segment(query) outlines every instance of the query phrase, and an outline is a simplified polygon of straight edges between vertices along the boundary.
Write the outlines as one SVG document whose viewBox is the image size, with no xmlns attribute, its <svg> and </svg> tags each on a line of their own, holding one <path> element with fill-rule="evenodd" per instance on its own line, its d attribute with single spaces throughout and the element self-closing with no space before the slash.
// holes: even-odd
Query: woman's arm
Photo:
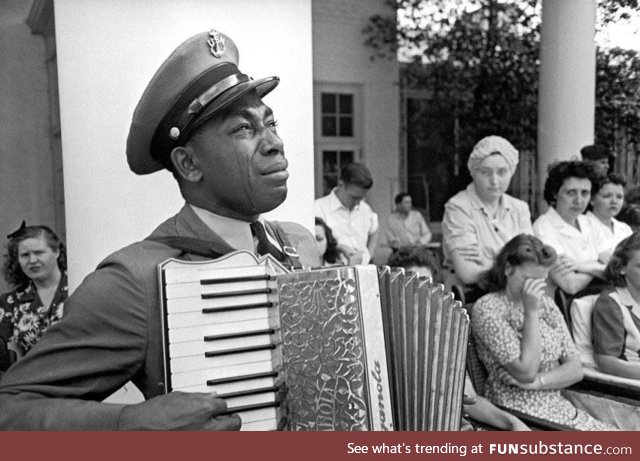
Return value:
<svg viewBox="0 0 640 461">
<path fill-rule="evenodd" d="M 600 354 L 594 354 L 595 360 L 599 370 L 612 375 L 635 379 L 640 379 L 640 363 L 626 361 L 613 356 Z"/>
<path fill-rule="evenodd" d="M 473 403 L 464 405 L 464 411 L 468 414 L 470 418 L 493 427 L 505 430 L 524 431 L 531 430 L 522 421 L 513 415 L 497 407 L 487 399 L 478 395 L 475 390 L 471 381 L 468 375 L 466 375 L 464 393 Z"/>
<path fill-rule="evenodd" d="M 481 278 L 491 267 L 491 262 L 487 260 L 483 260 L 480 255 L 479 246 L 475 244 L 453 250 L 451 254 L 451 259 L 455 273 L 462 283 L 466 285 L 478 283 Z"/>
<path fill-rule="evenodd" d="M 7 349 L 14 352 L 16 356 L 16 359 L 20 359 L 24 355 L 24 351 L 23 350 L 18 344 L 13 341 L 9 341 L 7 344 Z"/>
<path fill-rule="evenodd" d="M 377 230 L 373 232 L 373 233 L 369 235 L 367 243 L 367 248 L 369 252 L 371 258 L 372 260 L 374 256 L 377 249 L 378 243 L 379 230 Z"/>
<path fill-rule="evenodd" d="M 577 264 L 570 258 L 564 255 L 561 255 L 551 268 L 549 273 L 549 277 L 563 292 L 570 294 L 576 294 L 587 286 L 593 278 L 593 275 L 585 272 L 577 272 Z"/>
<path fill-rule="evenodd" d="M 508 385 L 516 386 L 522 389 L 529 390 L 548 390 L 563 389 L 581 380 L 583 376 L 582 369 L 578 356 L 569 356 L 563 360 L 559 366 L 549 371 L 538 373 L 531 382 L 524 382 L 511 375 L 505 374 L 502 378 L 503 382 Z"/>
<path fill-rule="evenodd" d="M 540 385 L 539 389 L 547 390 L 552 389 L 563 389 L 583 379 L 582 367 L 578 355 L 573 355 L 562 358 L 559 366 L 551 370 L 539 373 L 537 379 L 539 381 Z"/>
<path fill-rule="evenodd" d="M 513 415 L 497 407 L 484 397 L 477 396 L 474 404 L 464 406 L 465 412 L 473 419 L 499 429 L 513 431 L 529 431 L 530 429 L 525 423 Z"/>
<path fill-rule="evenodd" d="M 576 263 L 575 267 L 575 271 L 579 273 L 587 274 L 600 279 L 604 280 L 604 273 L 605 265 L 598 261 L 589 261 L 591 262 Z"/>
<path fill-rule="evenodd" d="M 521 341 L 519 358 L 513 361 L 508 363 L 504 366 L 508 373 L 514 377 L 518 381 L 526 383 L 532 382 L 536 377 L 540 365 L 541 355 L 541 339 L 539 313 L 546 287 L 545 279 L 527 279 L 524 283 L 522 294 L 524 310 L 524 322 Z"/>
</svg>

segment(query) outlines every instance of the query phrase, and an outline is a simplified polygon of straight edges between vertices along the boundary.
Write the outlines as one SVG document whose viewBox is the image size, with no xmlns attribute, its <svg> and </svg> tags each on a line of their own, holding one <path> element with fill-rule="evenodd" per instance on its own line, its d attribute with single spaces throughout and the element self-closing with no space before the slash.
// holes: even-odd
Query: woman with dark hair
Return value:
<svg viewBox="0 0 640 461">
<path fill-rule="evenodd" d="M 331 230 L 327 225 L 322 218 L 316 217 L 315 220 L 315 232 L 316 244 L 318 249 L 318 253 L 320 257 L 319 266 L 343 265 L 347 264 L 347 259 L 338 247 L 337 239 L 336 241 Z"/>
<path fill-rule="evenodd" d="M 52 230 L 45 226 L 26 226 L 24 221 L 20 228 L 8 236 L 8 242 L 4 265 L 4 276 L 6 281 L 14 286 L 13 290 L 0 296 L 0 338 L 9 344 L 9 348 L 15 351 L 18 358 L 29 351 L 37 342 L 48 327 L 61 319 L 63 310 L 63 303 L 67 297 L 66 260 L 63 244 Z"/>
<path fill-rule="evenodd" d="M 598 298 L 595 304 L 592 315 L 592 338 L 595 360 L 599 370 L 605 373 L 635 379 L 640 379 L 640 233 L 636 232 L 621 242 L 616 248 L 605 270 L 605 275 L 613 287 L 604 291 Z"/>
<path fill-rule="evenodd" d="M 626 180 L 620 175 L 612 173 L 595 181 L 592 185 L 590 208 L 586 215 L 592 222 L 596 226 L 600 226 L 606 235 L 607 241 L 602 246 L 608 248 L 611 253 L 620 242 L 632 233 L 631 227 L 627 224 L 616 219 L 623 206 L 625 193 L 624 188 L 626 184 Z M 608 261 L 608 254 L 606 258 Z"/>
<path fill-rule="evenodd" d="M 488 371 L 485 395 L 495 404 L 560 424 L 583 430 L 610 430 L 614 428 L 593 418 L 587 413 L 577 409 L 561 394 L 561 390 L 582 379 L 582 371 L 577 352 L 560 311 L 546 292 L 546 278 L 556 259 L 555 250 L 533 236 L 520 234 L 508 242 L 497 256 L 488 276 L 488 285 L 492 292 L 479 299 L 473 308 L 471 325 L 479 356 Z"/>
<path fill-rule="evenodd" d="M 558 162 L 551 167 L 544 188 L 544 199 L 551 207 L 532 224 L 535 235 L 554 248 L 559 256 L 556 263 L 550 270 L 550 279 L 565 292 L 573 295 L 586 288 L 594 278 L 603 279 L 604 262 L 610 254 L 606 247 L 607 239 L 604 230 L 589 219 L 583 214 L 591 198 L 593 171 L 588 165 L 578 161 Z"/>
</svg>

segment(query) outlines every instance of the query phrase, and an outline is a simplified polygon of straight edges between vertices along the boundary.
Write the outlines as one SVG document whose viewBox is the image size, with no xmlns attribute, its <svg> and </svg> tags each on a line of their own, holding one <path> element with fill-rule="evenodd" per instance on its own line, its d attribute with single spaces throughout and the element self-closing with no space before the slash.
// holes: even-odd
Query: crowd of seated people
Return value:
<svg viewBox="0 0 640 461">
<path fill-rule="evenodd" d="M 578 354 L 562 315 L 554 301 L 547 293 L 546 285 L 549 272 L 556 262 L 557 256 L 555 250 L 532 235 L 520 234 L 508 242 L 497 256 L 492 268 L 486 276 L 490 293 L 480 298 L 473 307 L 471 318 L 472 331 L 478 350 L 478 354 L 488 371 L 486 395 L 495 404 L 565 426 L 581 430 L 615 430 L 612 426 L 597 420 L 584 411 L 577 409 L 560 391 L 582 379 L 582 371 Z"/>
<path fill-rule="evenodd" d="M 592 315 L 592 339 L 595 361 L 599 369 L 603 372 L 618 376 L 636 379 L 640 379 L 640 233 L 634 233 L 618 245 L 605 271 L 605 275 L 612 286 L 603 291 L 596 300 Z"/>
<path fill-rule="evenodd" d="M 412 209 L 411 196 L 405 192 L 395 196 L 396 211 L 390 218 L 386 235 L 394 250 L 387 264 L 416 272 L 441 283 L 450 270 L 467 289 L 468 301 L 476 303 L 471 309 L 472 333 L 489 376 L 484 396 L 478 396 L 468 378 L 465 392 L 479 402 L 464 409 L 476 419 L 504 429 L 527 430 L 525 423 L 495 405 L 582 430 L 610 430 L 615 428 L 574 407 L 560 392 L 583 378 L 580 360 L 567 325 L 552 296 L 558 290 L 577 298 L 587 293 L 593 296 L 591 331 L 595 364 L 604 373 L 640 380 L 640 236 L 634 223 L 627 224 L 617 219 L 624 207 L 626 220 L 636 206 L 640 217 L 640 200 L 625 205 L 625 179 L 616 174 L 597 173 L 585 161 L 560 161 L 551 167 L 544 187 L 544 197 L 550 208 L 532 223 L 528 204 L 505 193 L 518 164 L 518 151 L 504 137 L 488 136 L 476 143 L 467 165 L 473 182 L 447 202 L 442 224 L 444 265 L 428 245 L 433 236 L 421 213 Z M 0 297 L 0 338 L 11 350 L 0 351 L 0 366 L 5 360 L 4 368 L 30 350 L 46 328 L 60 319 L 66 294 L 66 270 L 63 245 L 52 231 L 44 226 L 23 226 L 10 236 L 4 274 L 15 290 Z M 377 214 L 362 200 L 372 185 L 371 174 L 363 164 L 351 164 L 346 170 L 336 190 L 316 203 L 315 237 L 320 257 L 316 267 L 366 263 L 375 249 L 378 230 Z M 354 218 L 361 225 L 357 236 L 344 235 Z M 33 317 L 33 322 L 20 321 L 25 316 Z M 338 228 L 337 236 L 326 221 Z M 34 326 L 29 331 L 22 328 L 26 324 Z"/>
<path fill-rule="evenodd" d="M 593 344 L 589 346 L 595 354 L 595 366 L 605 373 L 640 379 L 640 281 L 640 234 L 633 234 L 640 226 L 640 190 L 625 193 L 625 178 L 608 172 L 610 151 L 602 146 L 587 146 L 581 150 L 584 160 L 558 161 L 550 167 L 542 193 L 549 208 L 533 222 L 527 203 L 506 193 L 518 165 L 519 153 L 510 142 L 500 136 L 486 136 L 474 146 L 467 164 L 473 182 L 446 202 L 442 224 L 442 261 L 434 256 L 431 230 L 420 214 L 411 208 L 411 195 L 402 192 L 395 197 L 396 208 L 389 219 L 384 233 L 392 252 L 386 264 L 411 269 L 442 283 L 449 273 L 464 290 L 463 299 L 471 307 L 472 329 L 480 357 L 489 373 L 486 396 L 497 405 L 576 429 L 607 430 L 616 428 L 577 409 L 560 391 L 582 379 L 581 361 L 563 310 L 559 308 L 557 294 L 573 298 L 589 299 L 594 312 L 585 328 L 593 329 Z"/>
</svg>

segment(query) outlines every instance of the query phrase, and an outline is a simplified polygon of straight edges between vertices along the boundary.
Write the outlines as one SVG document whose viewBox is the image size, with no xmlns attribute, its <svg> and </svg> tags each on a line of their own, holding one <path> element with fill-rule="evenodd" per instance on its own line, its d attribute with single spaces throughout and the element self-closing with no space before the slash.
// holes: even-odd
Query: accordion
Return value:
<svg viewBox="0 0 640 461">
<path fill-rule="evenodd" d="M 247 251 L 238 251 L 215 260 L 194 262 L 171 259 L 159 265 L 163 330 L 165 391 L 214 392 L 226 401 L 229 413 L 240 414 L 243 430 L 458 430 L 461 416 L 469 319 L 465 311 L 442 286 L 403 270 L 370 266 L 338 266 L 306 271 L 290 272 L 271 256 L 257 257 Z"/>
</svg>

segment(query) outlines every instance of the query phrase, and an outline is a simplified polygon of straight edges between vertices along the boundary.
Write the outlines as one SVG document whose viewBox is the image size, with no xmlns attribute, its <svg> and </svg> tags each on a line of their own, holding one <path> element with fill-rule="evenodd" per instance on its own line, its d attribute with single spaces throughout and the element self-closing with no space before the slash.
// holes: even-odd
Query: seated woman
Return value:
<svg viewBox="0 0 640 461">
<path fill-rule="evenodd" d="M 485 395 L 495 404 L 543 419 L 582 430 L 610 430 L 616 429 L 595 419 L 585 412 L 577 409 L 561 395 L 561 390 L 582 379 L 582 371 L 577 352 L 560 311 L 545 291 L 547 275 L 556 259 L 555 251 L 535 237 L 522 234 L 510 240 L 500 252 L 487 278 L 492 292 L 479 299 L 472 309 L 471 327 L 479 355 L 488 372 Z"/>
<path fill-rule="evenodd" d="M 614 287 L 605 291 L 598 297 L 592 313 L 592 337 L 595 360 L 600 371 L 610 374 L 635 379 L 640 379 L 640 233 L 634 233 L 618 245 L 605 271 L 606 278 Z"/>
<path fill-rule="evenodd" d="M 613 173 L 595 181 L 592 185 L 590 208 L 586 215 L 592 222 L 596 226 L 602 226 L 607 238 L 606 244 L 600 245 L 607 248 L 606 252 L 612 252 L 618 244 L 632 233 L 631 227 L 627 224 L 616 219 L 622 208 L 624 201 L 624 189 L 626 182 L 622 176 Z M 604 259 L 608 260 L 609 255 L 605 255 Z"/>
<path fill-rule="evenodd" d="M 318 249 L 318 253 L 320 257 L 318 266 L 320 267 L 324 266 L 343 265 L 347 265 L 347 257 L 339 250 L 337 241 L 334 237 L 332 231 L 322 218 L 316 217 L 315 220 L 315 231 L 316 245 Z"/>
<path fill-rule="evenodd" d="M 473 181 L 468 187 L 451 198 L 446 204 L 442 225 L 445 266 L 453 269 L 458 279 L 465 285 L 474 285 L 481 281 L 483 276 L 491 267 L 495 256 L 508 240 L 521 233 L 532 233 L 530 213 L 528 205 L 523 201 L 514 198 L 505 193 L 518 163 L 518 151 L 504 138 L 497 136 L 488 136 L 478 142 L 471 153 L 467 165 Z"/>
<path fill-rule="evenodd" d="M 591 198 L 593 172 L 587 165 L 578 161 L 566 161 L 555 164 L 550 170 L 544 188 L 544 199 L 550 205 L 549 209 L 534 222 L 533 227 L 536 236 L 555 249 L 559 257 L 550 271 L 550 279 L 565 292 L 574 295 L 588 286 L 594 278 L 604 279 L 604 261 L 608 258 L 607 247 L 607 237 L 602 225 L 598 225 L 583 214 Z"/>
<path fill-rule="evenodd" d="M 18 358 L 28 352 L 38 341 L 47 328 L 61 319 L 63 312 L 63 303 L 67 297 L 66 260 L 63 245 L 53 231 L 45 226 L 26 226 L 24 222 L 16 232 L 9 235 L 8 251 L 5 256 L 4 275 L 7 282 L 14 286 L 13 290 L 0 296 L 0 336 L 9 344 L 9 348 L 16 352 Z"/>
<path fill-rule="evenodd" d="M 628 224 L 634 232 L 640 229 L 640 186 L 635 186 L 628 188 L 625 194 L 624 204 L 621 211 L 618 216 L 617 219 L 624 223 Z"/>
</svg>

